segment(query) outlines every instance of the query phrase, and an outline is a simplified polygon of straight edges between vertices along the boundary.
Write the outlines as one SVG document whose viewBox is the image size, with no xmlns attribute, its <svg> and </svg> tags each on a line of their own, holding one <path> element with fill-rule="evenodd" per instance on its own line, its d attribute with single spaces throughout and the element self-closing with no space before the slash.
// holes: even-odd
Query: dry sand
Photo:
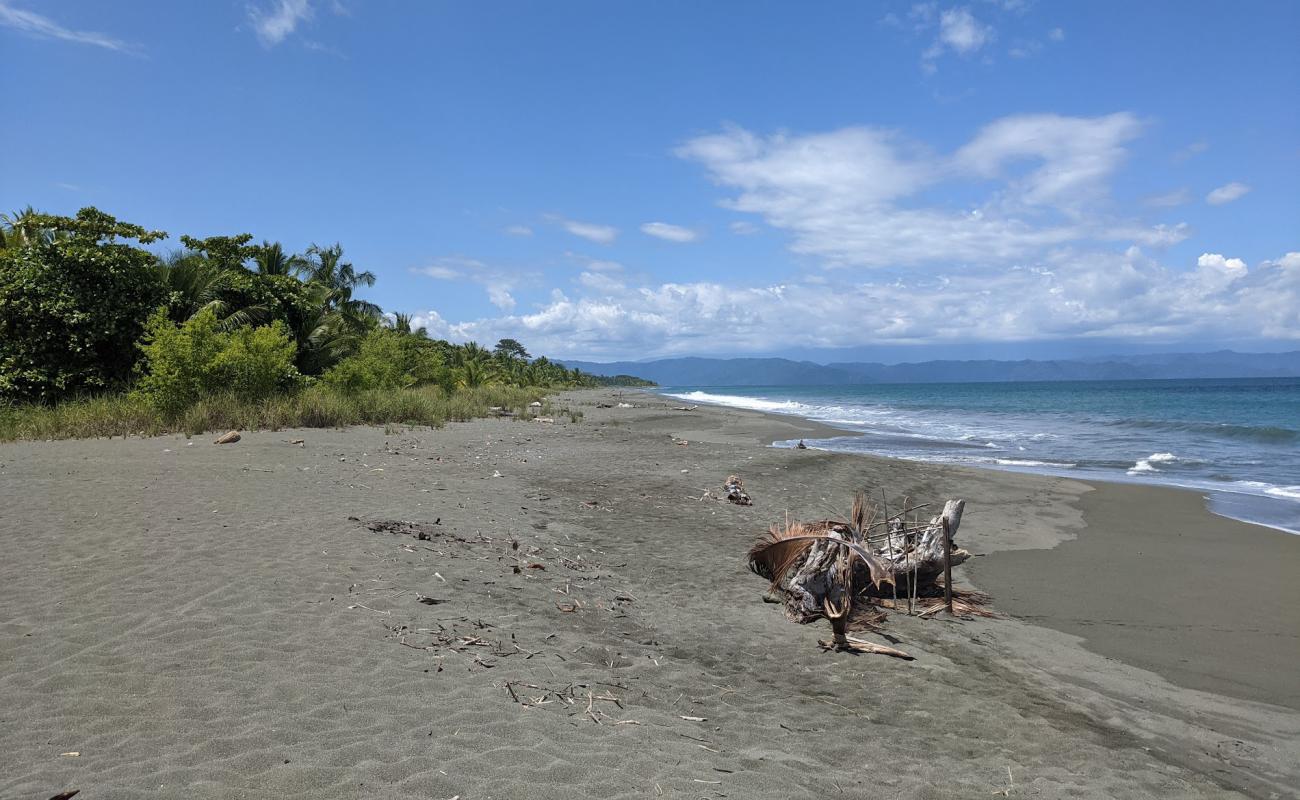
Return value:
<svg viewBox="0 0 1300 800">
<path fill-rule="evenodd" d="M 366 428 L 249 433 L 233 446 L 177 437 L 0 445 L 0 798 L 43 798 L 74 788 L 86 799 L 131 797 L 728 798 L 1011 797 L 1294 797 L 1300 781 L 1300 723 L 1296 687 L 1300 538 L 1215 518 L 1191 494 L 762 446 L 776 439 L 818 435 L 817 426 L 736 410 L 675 411 L 650 394 L 623 394 L 636 408 L 598 408 L 613 392 L 578 392 L 560 400 L 586 417 L 547 424 L 494 419 L 413 432 Z M 756 534 L 783 516 L 822 517 L 862 485 L 887 488 L 890 501 L 968 499 L 958 541 L 983 556 L 959 570 L 1014 616 L 995 620 L 920 620 L 894 613 L 886 628 L 915 661 L 819 652 L 825 625 L 794 626 L 761 599 L 765 583 L 745 571 L 742 555 Z M 747 509 L 698 497 L 736 471 L 756 503 Z M 428 539 L 366 527 L 383 519 L 415 522 Z"/>
</svg>

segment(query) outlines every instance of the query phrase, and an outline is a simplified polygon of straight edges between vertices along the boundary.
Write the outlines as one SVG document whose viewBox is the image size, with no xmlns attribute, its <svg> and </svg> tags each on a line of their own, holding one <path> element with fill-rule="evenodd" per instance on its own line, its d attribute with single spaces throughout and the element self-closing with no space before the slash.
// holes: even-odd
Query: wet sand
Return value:
<svg viewBox="0 0 1300 800">
<path fill-rule="evenodd" d="M 1300 539 L 1208 515 L 1192 494 L 763 446 L 772 440 L 819 436 L 818 426 L 737 410 L 674 411 L 650 394 L 577 392 L 555 403 L 585 413 L 578 423 L 559 413 L 554 424 L 485 420 L 429 430 L 366 428 L 248 433 L 237 445 L 213 446 L 210 436 L 0 445 L 0 580 L 0 797 L 44 797 L 75 788 L 85 797 L 684 797 L 986 797 L 1009 788 L 1011 797 L 1291 797 L 1300 783 L 1300 722 L 1294 686 L 1278 668 L 1294 661 L 1298 607 L 1285 576 L 1297 574 Z M 885 629 L 916 661 L 819 652 L 824 625 L 795 626 L 761 598 L 765 584 L 745 570 L 742 555 L 755 535 L 783 516 L 822 517 L 859 486 L 886 487 L 891 501 L 967 498 L 959 541 L 982 556 L 959 570 L 1012 616 L 994 620 L 923 620 L 892 614 Z M 756 505 L 746 509 L 699 497 L 733 471 L 743 476 Z M 597 408 L 621 398 L 636 408 Z"/>
</svg>

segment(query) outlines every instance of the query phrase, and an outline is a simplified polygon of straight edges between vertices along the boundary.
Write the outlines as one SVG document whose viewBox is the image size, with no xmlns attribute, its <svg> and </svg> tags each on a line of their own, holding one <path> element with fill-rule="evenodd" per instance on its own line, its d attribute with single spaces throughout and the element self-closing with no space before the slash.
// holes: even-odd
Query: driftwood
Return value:
<svg viewBox="0 0 1300 800">
<path fill-rule="evenodd" d="M 729 475 L 724 484 L 724 488 L 727 494 L 727 500 L 734 504 L 746 506 L 752 505 L 752 501 L 749 495 L 744 491 L 742 479 L 738 476 L 734 475 Z"/>
<path fill-rule="evenodd" d="M 239 442 L 242 436 L 236 431 L 232 430 L 214 440 L 214 444 L 227 444 Z"/>
<path fill-rule="evenodd" d="M 946 565 L 957 565 L 968 559 L 971 554 L 952 545 L 964 508 L 964 500 L 951 500 L 927 523 L 907 523 L 907 514 L 921 507 L 910 508 L 890 517 L 869 503 L 858 493 L 849 520 L 825 520 L 809 523 L 792 522 L 775 526 L 750 549 L 748 559 L 750 570 L 771 581 L 771 593 L 780 598 L 788 619 L 803 624 L 822 618 L 830 620 L 834 637 L 829 646 L 838 649 L 885 653 L 905 657 L 902 653 L 847 636 L 855 600 L 870 603 L 873 598 L 894 598 L 892 607 L 897 608 L 900 593 L 907 599 L 909 610 L 914 598 L 943 598 L 945 586 L 938 579 L 945 574 Z"/>
</svg>

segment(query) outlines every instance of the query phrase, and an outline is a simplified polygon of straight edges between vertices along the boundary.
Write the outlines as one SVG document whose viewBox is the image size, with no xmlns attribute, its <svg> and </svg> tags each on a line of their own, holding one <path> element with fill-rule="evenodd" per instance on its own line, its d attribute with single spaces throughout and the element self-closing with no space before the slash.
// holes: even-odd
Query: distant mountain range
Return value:
<svg viewBox="0 0 1300 800">
<path fill-rule="evenodd" d="M 650 361 L 601 363 L 565 360 L 563 365 L 597 375 L 633 375 L 665 386 L 731 386 L 828 385 L 889 383 L 988 382 L 1276 377 L 1300 377 L 1300 351 L 1277 353 L 1244 353 L 1220 351 L 1208 353 L 1159 354 L 1054 360 L 999 361 L 995 360 L 942 360 L 895 364 L 856 362 L 822 364 L 778 358 L 738 358 L 726 359 L 685 357 Z"/>
</svg>

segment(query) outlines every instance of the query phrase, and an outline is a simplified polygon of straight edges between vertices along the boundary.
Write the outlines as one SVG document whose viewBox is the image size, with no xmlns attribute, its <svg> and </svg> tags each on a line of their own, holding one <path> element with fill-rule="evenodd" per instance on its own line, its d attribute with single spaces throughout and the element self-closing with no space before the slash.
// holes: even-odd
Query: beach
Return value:
<svg viewBox="0 0 1300 800">
<path fill-rule="evenodd" d="M 213 435 L 0 444 L 0 579 L 0 798 L 41 797 L 79 788 L 84 798 L 165 797 L 697 798 L 1297 797 L 1300 765 L 1300 537 L 1211 515 L 1195 492 L 769 446 L 773 441 L 834 436 L 840 432 L 793 417 L 714 407 L 674 410 L 681 403 L 641 391 L 574 391 L 552 399 L 551 423 L 494 418 L 419 430 L 399 426 L 245 432 L 237 444 L 213 445 Z M 883 629 L 915 661 L 820 651 L 828 625 L 789 623 L 743 563 L 747 547 L 773 522 L 841 515 L 861 486 L 895 503 L 967 500 L 957 542 L 977 556 L 956 571 L 957 582 L 988 592 L 1000 619 L 920 619 L 892 612 Z M 740 508 L 708 497 L 734 472 L 755 502 Z"/>
</svg>

